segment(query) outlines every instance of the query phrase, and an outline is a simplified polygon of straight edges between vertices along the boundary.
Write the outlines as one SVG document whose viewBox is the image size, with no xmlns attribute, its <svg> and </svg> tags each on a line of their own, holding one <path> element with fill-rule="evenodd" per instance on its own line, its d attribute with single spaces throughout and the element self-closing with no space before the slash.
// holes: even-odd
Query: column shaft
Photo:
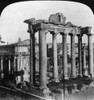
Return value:
<svg viewBox="0 0 94 100">
<path fill-rule="evenodd" d="M 85 45 L 83 48 L 83 75 L 87 76 L 86 71 L 87 73 L 86 66 L 86 54 Z"/>
<path fill-rule="evenodd" d="M 9 74 L 11 74 L 11 66 L 10 55 L 8 61 L 8 62 Z"/>
<path fill-rule="evenodd" d="M 3 57 L 1 55 L 1 69 L 3 72 Z"/>
<path fill-rule="evenodd" d="M 79 65 L 79 75 L 83 76 L 82 75 L 82 36 L 78 35 L 78 53 Z"/>
<path fill-rule="evenodd" d="M 76 76 L 76 71 L 75 58 L 75 35 L 71 35 L 71 74 L 72 78 L 75 78 Z"/>
<path fill-rule="evenodd" d="M 33 48 L 32 50 L 33 46 L 32 43 L 33 45 L 33 40 L 31 32 L 30 34 L 30 84 L 33 85 L 33 73 L 34 75 L 33 70 Z"/>
<path fill-rule="evenodd" d="M 40 30 L 39 33 L 39 65 L 40 79 L 40 86 L 41 88 L 45 88 L 47 83 L 47 56 L 46 43 L 46 35 L 44 30 Z"/>
<path fill-rule="evenodd" d="M 16 54 L 14 57 L 14 72 L 17 72 L 18 71 L 18 67 L 17 69 L 18 65 L 17 67 L 18 62 Z M 15 78 L 17 84 L 18 77 Z"/>
<path fill-rule="evenodd" d="M 67 34 L 64 34 L 63 37 L 62 41 L 63 39 L 63 73 L 64 79 L 68 79 L 68 75 L 67 70 L 68 72 L 67 65 Z"/>
<path fill-rule="evenodd" d="M 22 55 L 20 55 L 20 66 L 22 71 L 23 69 L 23 64 L 22 66 L 23 61 L 22 60 Z M 23 75 L 21 75 L 21 81 L 23 81 Z"/>
<path fill-rule="evenodd" d="M 32 46 L 33 50 L 33 84 L 36 84 L 35 79 L 36 70 L 35 66 L 36 68 L 35 63 L 35 34 L 34 32 L 32 36 L 33 42 L 32 40 L 33 44 L 32 43 L 33 47 Z"/>
<path fill-rule="evenodd" d="M 16 71 L 16 57 L 14 55 L 13 67 L 14 65 L 13 70 Z"/>
<path fill-rule="evenodd" d="M 52 34 L 53 39 L 52 37 L 53 43 L 52 42 L 53 46 L 53 57 L 54 69 L 53 68 L 54 72 L 53 70 L 54 74 L 54 77 L 55 81 L 58 81 L 58 71 L 57 58 L 57 38 L 55 34 L 56 33 Z"/>
<path fill-rule="evenodd" d="M 89 60 L 88 58 L 89 63 L 88 61 L 89 65 L 88 67 L 89 69 L 89 76 L 90 74 L 93 78 L 93 46 L 92 39 L 92 35 L 90 35 L 92 34 L 88 35 L 88 54 Z"/>
<path fill-rule="evenodd" d="M 1 67 L 0 65 L 1 68 L 0 69 L 2 73 L 0 77 L 2 79 L 4 74 L 3 73 L 3 56 L 1 56 Z"/>
<path fill-rule="evenodd" d="M 17 71 L 20 71 L 20 58 L 21 57 L 17 56 Z M 19 76 L 18 75 L 17 80 L 18 83 L 21 82 L 21 77 Z"/>
<path fill-rule="evenodd" d="M 34 47 L 35 49 L 34 40 L 35 42 L 34 34 L 35 34 L 32 28 L 32 25 L 29 24 L 29 28 L 30 36 L 30 81 L 31 85 L 34 85 L 35 76 L 34 78 L 35 74 L 35 69 L 34 71 L 35 67 L 35 51 Z"/>
</svg>

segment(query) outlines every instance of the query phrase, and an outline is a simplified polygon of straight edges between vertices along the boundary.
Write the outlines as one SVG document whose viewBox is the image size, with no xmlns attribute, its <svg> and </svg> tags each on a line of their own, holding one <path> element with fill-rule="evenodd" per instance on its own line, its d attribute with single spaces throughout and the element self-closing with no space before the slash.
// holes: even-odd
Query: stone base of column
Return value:
<svg viewBox="0 0 94 100">
<path fill-rule="evenodd" d="M 80 77 L 84 77 L 83 76 L 82 74 L 78 74 L 79 79 Z"/>
<path fill-rule="evenodd" d="M 93 74 L 89 74 L 88 77 L 90 78 L 94 78 L 94 75 Z"/>
<path fill-rule="evenodd" d="M 72 79 L 76 78 L 76 76 L 71 76 Z"/>
<path fill-rule="evenodd" d="M 68 76 L 64 76 L 64 79 L 67 80 L 70 78 Z"/>
<path fill-rule="evenodd" d="M 59 83 L 60 82 L 59 79 L 53 79 L 52 81 L 56 83 Z"/>
<path fill-rule="evenodd" d="M 82 75 L 87 76 L 88 76 L 88 72 L 85 68 L 84 70 L 84 74 Z"/>
<path fill-rule="evenodd" d="M 1 79 L 5 78 L 4 77 L 4 73 L 1 73 Z"/>
<path fill-rule="evenodd" d="M 50 93 L 52 92 L 48 89 L 50 88 L 45 88 L 44 90 L 43 88 L 43 93 L 45 98 L 48 98 L 49 97 L 49 93 Z"/>
<path fill-rule="evenodd" d="M 43 93 L 44 97 L 47 98 L 49 97 L 49 93 L 51 93 L 51 92 L 47 86 L 40 86 L 39 88 Z"/>
<path fill-rule="evenodd" d="M 45 85 L 44 85 L 39 87 L 41 90 L 49 88 Z"/>
</svg>

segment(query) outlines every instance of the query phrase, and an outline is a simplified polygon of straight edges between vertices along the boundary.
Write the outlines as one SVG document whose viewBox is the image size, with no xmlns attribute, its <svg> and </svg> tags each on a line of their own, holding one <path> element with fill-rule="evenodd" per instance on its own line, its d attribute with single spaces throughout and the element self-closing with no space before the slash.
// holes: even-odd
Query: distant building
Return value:
<svg viewBox="0 0 94 100">
<path fill-rule="evenodd" d="M 30 49 L 29 45 L 29 41 L 28 39 L 23 41 L 21 41 L 20 37 L 17 43 L 16 43 L 5 45 L 1 45 L 0 48 L 0 71 L 1 69 L 5 77 L 6 76 L 9 74 L 11 74 L 14 72 L 12 71 L 17 71 L 24 70 L 24 75 L 22 80 L 24 80 L 29 81 L 29 53 L 30 55 L 29 49 Z M 17 82 L 20 82 L 21 80 L 21 79 L 22 78 L 18 77 L 16 78 Z"/>
</svg>

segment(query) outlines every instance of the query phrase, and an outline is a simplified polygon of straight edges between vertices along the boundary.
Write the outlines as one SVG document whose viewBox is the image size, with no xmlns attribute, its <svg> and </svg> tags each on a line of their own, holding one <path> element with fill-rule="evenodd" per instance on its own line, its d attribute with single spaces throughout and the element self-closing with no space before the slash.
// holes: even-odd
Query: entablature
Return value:
<svg viewBox="0 0 94 100">
<path fill-rule="evenodd" d="M 91 27 L 89 26 L 85 27 L 77 26 L 74 25 L 70 22 L 66 22 L 65 24 L 66 17 L 64 17 L 62 13 L 58 13 L 50 15 L 48 22 L 47 20 L 43 20 L 41 19 L 37 20 L 34 18 L 28 19 L 23 22 L 27 23 L 29 26 L 28 31 L 31 35 L 31 32 L 33 34 L 38 31 L 43 30 L 50 32 L 57 33 L 55 34 L 59 33 L 62 34 L 60 33 L 65 34 L 79 35 L 82 36 L 84 34 L 88 35 L 91 34 Z"/>
</svg>

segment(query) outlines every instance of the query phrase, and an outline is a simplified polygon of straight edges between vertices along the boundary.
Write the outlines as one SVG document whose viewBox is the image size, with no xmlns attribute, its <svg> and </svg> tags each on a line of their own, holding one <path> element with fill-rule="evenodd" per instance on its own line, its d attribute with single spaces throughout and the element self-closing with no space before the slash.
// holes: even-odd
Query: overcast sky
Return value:
<svg viewBox="0 0 94 100">
<path fill-rule="evenodd" d="M 3 11 L 0 18 L 0 33 L 2 37 L 2 41 L 3 40 L 10 43 L 14 42 L 18 42 L 17 41 L 20 36 L 22 39 L 22 40 L 30 38 L 29 37 L 29 33 L 27 33 L 27 28 L 28 30 L 27 24 L 26 24 L 22 22 L 26 19 L 32 18 L 39 19 L 43 19 L 48 20 L 50 14 L 54 14 L 59 12 L 64 14 L 63 15 L 66 17 L 66 22 L 70 21 L 71 22 L 75 25 L 80 26 L 84 26 L 82 27 L 88 26 L 92 26 L 92 33 L 94 33 L 94 17 L 93 13 L 89 7 L 83 4 L 75 2 L 63 1 L 26 1 L 28 2 L 24 2 L 16 3 L 12 4 L 6 7 Z M 48 35 L 47 40 L 47 41 L 51 41 L 51 35 Z M 61 41 L 61 37 L 59 35 L 58 40 L 59 41 Z"/>
</svg>

